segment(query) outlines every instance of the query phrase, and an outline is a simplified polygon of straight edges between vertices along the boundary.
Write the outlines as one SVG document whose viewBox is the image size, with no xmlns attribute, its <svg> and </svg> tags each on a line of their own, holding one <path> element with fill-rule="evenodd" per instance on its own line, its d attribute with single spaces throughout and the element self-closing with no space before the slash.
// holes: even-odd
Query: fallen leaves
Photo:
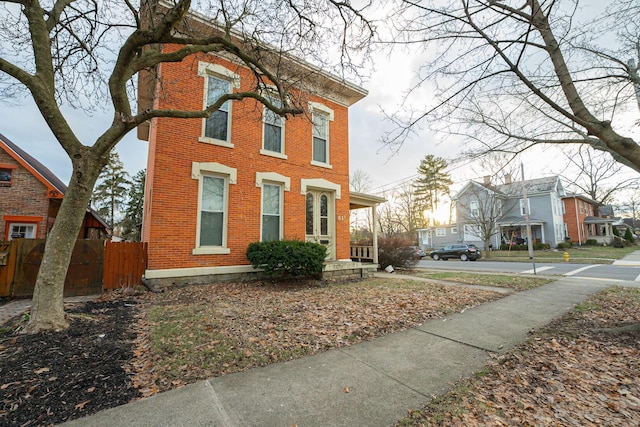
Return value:
<svg viewBox="0 0 640 427">
<path fill-rule="evenodd" d="M 149 342 L 138 341 L 136 355 L 134 383 L 147 391 L 153 384 L 160 390 L 174 389 L 176 379 L 186 383 L 313 354 L 333 348 L 350 345 L 418 325 L 428 319 L 440 317 L 503 296 L 494 292 L 450 287 L 411 280 L 370 279 L 358 282 L 305 282 L 294 284 L 282 284 L 251 282 L 193 286 L 167 290 L 161 294 L 146 294 L 144 298 L 148 332 L 142 333 Z M 153 359 L 153 375 L 143 374 L 150 371 L 145 360 Z"/>
<path fill-rule="evenodd" d="M 435 424 L 446 426 L 506 425 L 583 426 L 640 426 L 640 335 L 631 328 L 627 333 L 610 333 L 606 330 L 618 331 L 620 326 L 640 322 L 640 290 L 613 288 L 592 297 L 574 311 L 532 335 L 531 339 L 506 355 L 497 355 L 482 377 L 476 381 L 465 380 L 450 392 L 455 398 L 442 396 L 420 411 L 411 411 L 410 418 L 401 424 L 418 426 Z"/>
</svg>

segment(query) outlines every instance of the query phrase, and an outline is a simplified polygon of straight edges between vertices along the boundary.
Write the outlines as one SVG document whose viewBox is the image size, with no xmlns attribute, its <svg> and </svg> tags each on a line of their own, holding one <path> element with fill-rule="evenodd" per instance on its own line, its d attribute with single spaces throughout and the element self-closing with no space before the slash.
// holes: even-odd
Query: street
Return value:
<svg viewBox="0 0 640 427">
<path fill-rule="evenodd" d="M 535 263 L 536 274 L 578 277 L 597 279 L 607 279 L 640 282 L 640 266 L 622 266 L 595 264 L 551 263 Z M 474 262 L 465 262 L 454 259 L 446 261 L 434 261 L 427 257 L 418 262 L 417 268 L 479 272 L 496 272 L 514 274 L 534 274 L 532 263 L 516 262 L 504 262 L 485 260 Z"/>
</svg>

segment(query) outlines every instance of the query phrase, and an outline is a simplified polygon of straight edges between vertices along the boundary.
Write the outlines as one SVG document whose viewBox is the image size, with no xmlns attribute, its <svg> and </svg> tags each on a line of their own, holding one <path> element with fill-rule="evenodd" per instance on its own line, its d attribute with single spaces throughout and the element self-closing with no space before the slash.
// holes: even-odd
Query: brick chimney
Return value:
<svg viewBox="0 0 640 427">
<path fill-rule="evenodd" d="M 484 179 L 484 185 L 490 185 L 491 183 L 491 176 L 489 175 L 487 175 L 483 177 Z"/>
<path fill-rule="evenodd" d="M 512 183 L 512 179 L 511 174 L 505 174 L 504 180 L 506 186 Z"/>
</svg>

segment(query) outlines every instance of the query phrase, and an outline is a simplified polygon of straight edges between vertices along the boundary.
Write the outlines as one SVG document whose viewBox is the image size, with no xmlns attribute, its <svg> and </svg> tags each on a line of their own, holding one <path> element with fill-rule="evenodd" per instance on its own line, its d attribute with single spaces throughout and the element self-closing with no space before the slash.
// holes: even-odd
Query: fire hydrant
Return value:
<svg viewBox="0 0 640 427">
<path fill-rule="evenodd" d="M 565 262 L 569 262 L 570 258 L 569 253 L 565 251 L 563 255 L 564 259 Z"/>
</svg>

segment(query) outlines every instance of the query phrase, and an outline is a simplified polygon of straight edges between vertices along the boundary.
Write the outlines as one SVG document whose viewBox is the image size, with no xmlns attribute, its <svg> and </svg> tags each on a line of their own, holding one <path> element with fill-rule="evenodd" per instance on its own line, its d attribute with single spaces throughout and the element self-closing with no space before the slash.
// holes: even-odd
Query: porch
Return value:
<svg viewBox="0 0 640 427">
<path fill-rule="evenodd" d="M 371 263 L 377 267 L 378 263 L 378 248 L 377 219 L 376 208 L 378 204 L 386 202 L 386 198 L 354 192 L 350 192 L 350 210 L 363 209 L 370 209 L 370 214 L 371 221 L 368 227 L 371 231 L 371 244 L 364 244 L 352 243 L 350 246 L 350 256 L 351 260 L 360 263 Z"/>
</svg>

